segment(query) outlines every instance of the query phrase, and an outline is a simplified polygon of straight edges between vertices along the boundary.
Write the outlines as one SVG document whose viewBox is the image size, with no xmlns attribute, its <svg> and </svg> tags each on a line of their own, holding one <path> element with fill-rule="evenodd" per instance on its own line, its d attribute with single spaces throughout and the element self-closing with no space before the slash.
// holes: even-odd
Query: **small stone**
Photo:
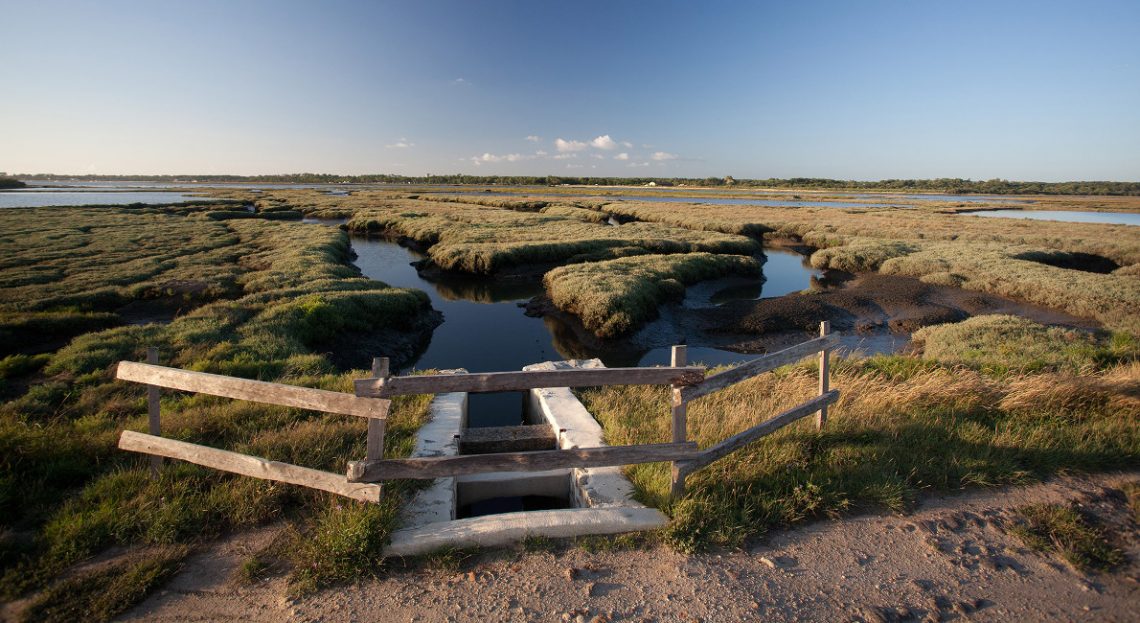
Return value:
<svg viewBox="0 0 1140 623">
<path fill-rule="evenodd" d="M 760 606 L 757 602 L 754 601 L 750 603 L 750 608 L 753 610 L 759 610 Z"/>
<path fill-rule="evenodd" d="M 965 615 L 969 614 L 975 610 L 972 604 L 965 602 L 957 602 L 953 607 L 954 610 L 960 614 Z"/>
<path fill-rule="evenodd" d="M 473 572 L 468 572 L 466 578 L 469 582 L 476 582 L 476 576 L 475 572 L 471 571 Z"/>
<path fill-rule="evenodd" d="M 766 557 L 760 557 L 759 560 L 764 564 L 770 568 L 774 569 L 777 567 L 776 563 L 772 560 Z"/>
</svg>

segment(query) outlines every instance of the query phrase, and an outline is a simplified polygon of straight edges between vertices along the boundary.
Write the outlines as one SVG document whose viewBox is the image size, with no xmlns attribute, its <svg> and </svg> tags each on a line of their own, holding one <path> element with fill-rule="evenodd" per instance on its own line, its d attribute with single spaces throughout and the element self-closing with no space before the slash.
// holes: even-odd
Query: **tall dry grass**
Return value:
<svg viewBox="0 0 1140 623">
<path fill-rule="evenodd" d="M 832 386 L 842 392 L 839 401 L 830 408 L 826 430 L 817 434 L 808 417 L 692 475 L 688 494 L 678 502 L 669 501 L 669 466 L 659 464 L 630 467 L 627 471 L 644 501 L 669 510 L 674 517 L 666 536 L 684 550 L 711 544 L 735 545 L 772 527 L 864 508 L 885 508 L 903 512 L 921 491 L 1025 482 L 1061 471 L 1092 471 L 1135 466 L 1140 459 L 1140 364 L 1130 363 L 1099 371 L 1069 371 L 991 376 L 976 370 L 897 356 L 855 360 L 834 359 Z M 799 365 L 761 376 L 689 404 L 689 437 L 705 448 L 763 421 L 817 394 L 817 371 L 813 365 Z M 581 391 L 584 404 L 602 422 L 609 444 L 664 442 L 669 439 L 669 392 L 655 387 L 616 387 Z"/>
</svg>

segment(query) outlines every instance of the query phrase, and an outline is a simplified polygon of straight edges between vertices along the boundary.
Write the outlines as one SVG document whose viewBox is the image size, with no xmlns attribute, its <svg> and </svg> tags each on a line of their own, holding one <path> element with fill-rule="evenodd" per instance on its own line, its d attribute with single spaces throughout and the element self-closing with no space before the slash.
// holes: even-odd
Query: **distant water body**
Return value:
<svg viewBox="0 0 1140 623">
<path fill-rule="evenodd" d="M 1014 210 L 991 210 L 993 211 L 962 212 L 962 214 L 985 217 L 1059 221 L 1066 222 L 1112 224 L 1118 224 L 1140 226 L 1140 213 L 1084 211 L 1015 210 Z"/>
<path fill-rule="evenodd" d="M 54 207 L 65 206 L 96 205 L 120 205 L 136 203 L 151 204 L 170 204 L 201 201 L 202 197 L 176 192 L 144 192 L 86 191 L 66 190 L 32 190 L 0 191 L 0 209 L 7 208 Z"/>
</svg>

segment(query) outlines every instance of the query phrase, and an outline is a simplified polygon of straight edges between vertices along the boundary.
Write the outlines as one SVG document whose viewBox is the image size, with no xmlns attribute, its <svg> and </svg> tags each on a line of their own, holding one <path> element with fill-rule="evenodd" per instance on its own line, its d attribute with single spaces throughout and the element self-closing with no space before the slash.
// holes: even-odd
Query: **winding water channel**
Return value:
<svg viewBox="0 0 1140 623">
<path fill-rule="evenodd" d="M 535 318 L 525 315 L 522 305 L 544 292 L 541 279 L 502 282 L 487 278 L 449 276 L 436 281 L 423 278 L 411 264 L 425 257 L 386 238 L 353 234 L 350 241 L 357 257 L 354 263 L 365 276 L 394 286 L 419 289 L 428 294 L 433 307 L 443 313 L 444 322 L 436 328 L 425 351 L 404 369 L 452 369 L 461 367 L 473 372 L 518 370 L 532 363 L 570 358 L 599 358 L 608 366 L 668 365 L 670 356 L 669 346 L 645 347 L 637 335 L 613 345 L 598 347 L 584 344 L 564 321 L 554 317 Z M 698 304 L 713 305 L 730 300 L 779 296 L 811 287 L 811 279 L 821 273 L 805 265 L 801 255 L 781 250 L 767 250 L 766 279 L 733 279 L 704 285 Z M 474 394 L 468 398 L 472 426 L 516 425 L 521 417 L 521 396 L 517 394 Z M 756 356 L 707 347 L 689 346 L 688 360 L 712 366 L 743 361 Z M 665 317 L 642 330 L 647 333 L 669 332 L 667 312 Z M 341 222 L 306 218 L 306 222 L 335 226 Z"/>
</svg>

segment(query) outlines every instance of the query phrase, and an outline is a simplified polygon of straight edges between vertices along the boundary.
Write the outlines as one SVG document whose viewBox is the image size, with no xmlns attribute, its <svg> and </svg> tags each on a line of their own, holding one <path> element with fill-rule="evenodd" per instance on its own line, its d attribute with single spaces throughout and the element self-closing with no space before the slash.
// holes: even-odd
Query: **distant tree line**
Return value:
<svg viewBox="0 0 1140 623">
<path fill-rule="evenodd" d="M 7 177 L 0 177 L 0 189 L 21 188 L 26 186 L 26 184 L 18 179 Z"/>
<path fill-rule="evenodd" d="M 1056 182 L 1026 182 L 995 179 L 982 181 L 958 178 L 918 179 L 891 179 L 875 181 L 840 180 L 824 178 L 803 178 L 735 179 L 731 176 L 698 178 L 616 177 L 516 176 L 480 176 L 463 174 L 408 176 L 386 174 L 352 175 L 298 173 L 248 176 L 230 175 L 136 175 L 130 176 L 37 174 L 20 176 L 25 179 L 44 180 L 76 179 L 90 181 L 136 180 L 177 183 L 184 182 L 226 182 L 316 184 L 457 184 L 514 186 L 537 185 L 653 185 L 665 187 L 679 186 L 837 190 L 935 192 L 950 194 L 1027 194 L 1140 196 L 1140 182 L 1086 181 Z"/>
</svg>

